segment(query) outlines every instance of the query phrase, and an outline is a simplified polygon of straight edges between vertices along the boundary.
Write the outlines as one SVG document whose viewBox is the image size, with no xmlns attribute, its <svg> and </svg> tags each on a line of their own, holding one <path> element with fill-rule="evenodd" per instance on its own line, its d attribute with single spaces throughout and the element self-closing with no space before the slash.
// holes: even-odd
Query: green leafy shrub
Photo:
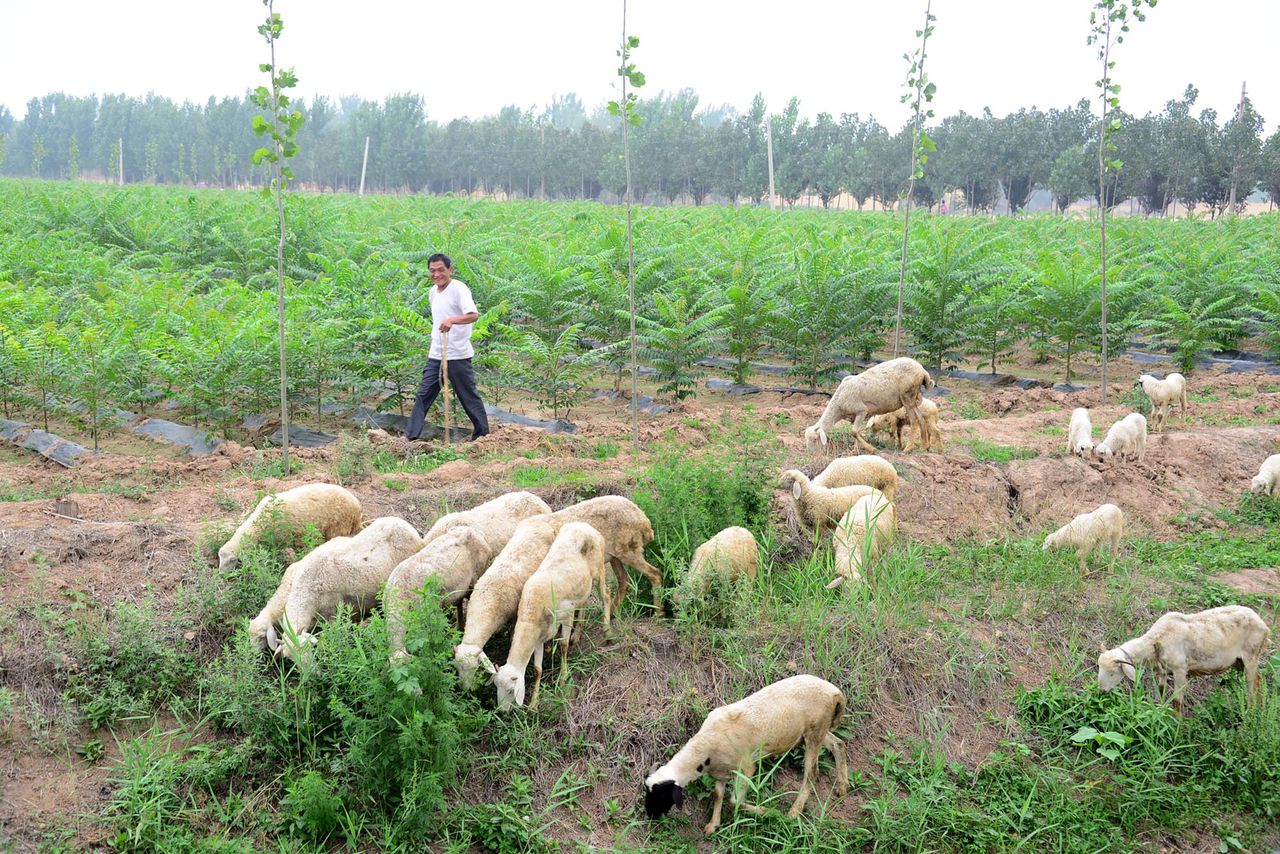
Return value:
<svg viewBox="0 0 1280 854">
<path fill-rule="evenodd" d="M 321 774 L 315 771 L 308 771 L 299 778 L 289 783 L 282 803 L 289 829 L 296 832 L 313 841 L 322 842 L 328 839 L 338 826 L 343 804 L 333 785 Z"/>
</svg>

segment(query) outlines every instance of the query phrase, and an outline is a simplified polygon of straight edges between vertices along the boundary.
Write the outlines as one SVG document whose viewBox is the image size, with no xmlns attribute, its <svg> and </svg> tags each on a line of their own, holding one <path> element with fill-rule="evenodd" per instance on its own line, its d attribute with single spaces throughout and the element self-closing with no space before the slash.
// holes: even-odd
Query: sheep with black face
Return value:
<svg viewBox="0 0 1280 854">
<path fill-rule="evenodd" d="M 735 778 L 731 801 L 740 808 L 760 814 L 764 808 L 742 802 L 746 781 L 754 773 L 758 759 L 785 753 L 804 740 L 805 749 L 803 782 L 789 816 L 799 816 L 815 783 L 818 755 L 824 745 L 832 752 L 835 763 L 833 792 L 839 796 L 848 792 L 848 770 L 842 742 L 830 732 L 841 720 L 846 706 L 844 695 L 835 685 L 812 675 L 799 675 L 776 682 L 739 701 L 713 710 L 695 735 L 671 759 L 645 779 L 645 808 L 649 819 L 657 819 L 684 803 L 684 786 L 706 773 L 715 780 L 715 797 L 712 815 L 703 832 L 710 835 L 719 825 L 727 780 Z"/>
</svg>

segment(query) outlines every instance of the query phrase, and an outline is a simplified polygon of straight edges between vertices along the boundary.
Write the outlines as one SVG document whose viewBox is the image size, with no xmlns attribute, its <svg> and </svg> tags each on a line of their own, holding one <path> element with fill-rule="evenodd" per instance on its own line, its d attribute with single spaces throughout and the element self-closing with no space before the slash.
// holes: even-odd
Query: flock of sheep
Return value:
<svg viewBox="0 0 1280 854">
<path fill-rule="evenodd" d="M 655 532 L 641 507 L 621 495 L 593 498 L 554 512 L 543 500 L 528 492 L 508 493 L 467 511 L 444 514 L 423 537 L 405 520 L 389 516 L 365 522 L 358 498 L 340 486 L 310 483 L 263 499 L 218 552 L 221 569 L 234 568 L 240 549 L 272 518 L 285 518 L 298 529 L 313 525 L 326 541 L 287 568 L 275 593 L 249 625 L 250 638 L 279 657 L 301 657 L 317 639 L 309 632 L 318 616 L 332 616 L 343 601 L 362 614 L 381 598 L 393 661 L 406 655 L 404 614 L 431 578 L 446 604 L 456 606 L 463 634 L 453 660 L 463 688 L 477 687 L 480 670 L 495 688 L 500 710 L 526 703 L 526 667 L 532 659 L 535 675 L 528 705 L 537 705 L 544 645 L 559 636 L 562 679 L 569 645 L 582 633 L 582 613 L 598 590 L 606 631 L 628 588 L 628 566 L 650 579 L 656 613 L 662 614 L 661 574 L 643 555 Z M 817 423 L 803 431 L 807 448 L 826 446 L 831 429 L 841 420 L 852 421 L 855 441 L 872 453 L 835 459 L 815 478 L 794 469 L 782 473 L 780 485 L 791 492 L 796 518 L 818 536 L 831 531 L 834 577 L 827 587 L 864 584 L 867 568 L 895 540 L 898 479 L 894 466 L 877 455 L 860 433 L 867 424 L 893 435 L 904 449 L 941 447 L 937 407 L 922 394 L 934 381 L 918 362 L 900 357 L 843 380 Z M 804 742 L 804 780 L 790 814 L 798 816 L 815 784 L 818 753 L 826 746 L 835 758 L 835 793 L 848 789 L 843 745 L 832 733 L 845 712 L 845 697 L 837 686 L 812 675 L 783 679 L 739 701 L 715 709 L 679 752 L 645 779 L 645 808 L 656 819 L 684 801 L 683 786 L 707 773 L 715 780 L 715 800 L 707 834 L 718 826 L 727 781 L 737 777 L 730 799 L 743 809 L 760 809 L 742 802 L 743 787 L 761 757 L 781 754 Z M 1229 606 L 1193 614 L 1167 613 L 1145 634 L 1100 654 L 1097 681 L 1104 692 L 1136 677 L 1136 665 L 1150 663 L 1158 674 L 1172 674 L 1177 709 L 1187 677 L 1243 667 L 1252 693 L 1259 690 L 1258 667 L 1268 645 L 1268 625 L 1249 607 Z M 752 532 L 731 526 L 698 547 L 683 582 L 683 595 L 699 595 L 715 581 L 731 587 L 755 581 L 760 551 Z M 1091 551 L 1106 547 L 1113 563 L 1123 532 L 1123 512 L 1112 503 L 1076 517 L 1045 539 L 1044 548 L 1074 549 L 1083 573 Z M 1095 447 L 1087 410 L 1077 408 L 1070 419 L 1068 452 L 1142 459 L 1147 420 L 1135 412 L 1118 421 Z M 1145 375 L 1139 380 L 1152 402 L 1152 425 L 1161 428 L 1173 403 L 1186 407 L 1186 386 L 1180 374 L 1161 380 Z M 1253 492 L 1275 495 L 1280 479 L 1280 454 L 1269 457 L 1252 483 Z M 483 650 L 491 637 L 515 621 L 506 662 L 497 668 Z"/>
</svg>

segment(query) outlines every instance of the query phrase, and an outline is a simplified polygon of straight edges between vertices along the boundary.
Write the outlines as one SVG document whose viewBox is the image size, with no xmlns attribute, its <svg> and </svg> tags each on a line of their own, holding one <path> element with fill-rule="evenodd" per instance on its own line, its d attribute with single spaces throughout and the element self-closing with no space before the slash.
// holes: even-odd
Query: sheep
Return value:
<svg viewBox="0 0 1280 854">
<path fill-rule="evenodd" d="M 406 657 L 404 615 L 415 593 L 423 587 L 430 576 L 438 580 L 442 605 L 457 605 L 461 626 L 462 602 L 494 556 L 484 536 L 470 526 L 458 525 L 424 546 L 422 550 L 399 563 L 389 577 L 383 597 L 383 607 L 392 659 Z"/>
<path fill-rule="evenodd" d="M 260 520 L 269 509 L 278 509 L 283 520 L 296 528 L 295 536 L 300 538 L 306 525 L 314 525 L 327 542 L 335 537 L 355 535 L 362 527 L 362 510 L 359 498 L 341 486 L 315 482 L 263 497 L 218 552 L 220 572 L 229 572 L 238 566 L 240 550 L 246 537 L 256 537 L 260 532 Z"/>
<path fill-rule="evenodd" d="M 424 543 L 429 543 L 449 530 L 460 525 L 466 525 L 474 529 L 485 538 L 493 554 L 499 554 L 510 539 L 517 525 L 522 521 L 533 516 L 551 514 L 551 508 L 540 497 L 528 492 L 515 492 L 505 494 L 466 511 L 449 513 L 436 520 L 424 536 Z"/>
<path fill-rule="evenodd" d="M 755 537 L 748 529 L 738 526 L 732 526 L 719 532 L 696 549 L 691 559 L 689 573 L 685 576 L 684 587 L 685 594 L 704 595 L 717 576 L 731 584 L 743 576 L 753 583 L 756 579 L 758 564 L 758 547 Z"/>
<path fill-rule="evenodd" d="M 746 785 L 760 759 L 785 753 L 803 741 L 805 749 L 803 781 L 788 815 L 795 818 L 802 813 L 811 788 L 816 792 L 817 760 L 822 747 L 829 749 L 835 761 L 833 793 L 841 797 L 848 792 L 848 770 L 843 743 L 832 732 L 846 711 L 846 698 L 837 686 L 812 675 L 797 675 L 774 683 L 737 702 L 719 707 L 710 713 L 696 734 L 666 763 L 645 778 L 645 810 L 651 821 L 666 815 L 673 806 L 683 806 L 685 785 L 706 773 L 715 780 L 715 795 L 711 817 L 703 832 L 711 835 L 721 823 L 721 812 L 727 781 L 734 780 L 730 804 L 757 814 L 764 812 L 763 807 L 743 802 Z"/>
<path fill-rule="evenodd" d="M 908 432 L 908 442 L 904 445 L 902 438 L 902 432 L 909 422 L 908 414 L 905 408 L 900 408 L 891 413 L 875 415 L 868 419 L 866 426 L 868 431 L 892 436 L 896 446 L 906 453 L 923 444 L 925 449 L 942 453 L 944 449 L 943 437 L 938 426 L 940 411 L 938 405 L 930 399 L 922 397 L 919 406 L 920 415 L 927 429 L 930 438 L 926 441 L 918 435 Z"/>
<path fill-rule="evenodd" d="M 313 641 L 308 631 L 317 616 L 334 614 L 341 603 L 350 603 L 360 614 L 368 610 L 396 566 L 423 548 L 422 538 L 409 522 L 396 517 L 383 517 L 373 521 L 356 536 L 336 538 L 324 544 L 290 567 L 285 576 L 293 574 L 280 623 L 295 633 L 298 645 Z M 266 631 L 269 645 L 277 656 L 291 658 L 293 651 L 288 643 L 280 643 L 276 637 L 274 622 L 265 617 L 265 609 L 254 622 Z"/>
<path fill-rule="evenodd" d="M 833 488 L 821 487 L 803 477 L 797 478 L 793 477 L 791 489 L 796 518 L 806 529 L 814 531 L 819 535 L 836 524 L 859 499 L 880 491 L 869 485 L 852 485 Z"/>
<path fill-rule="evenodd" d="M 542 672 L 543 646 L 559 632 L 561 636 L 561 662 L 559 679 L 566 677 L 568 644 L 574 623 L 574 612 L 582 608 L 590 597 L 594 586 L 598 585 L 604 607 L 604 623 L 607 631 L 610 625 L 610 598 L 605 573 L 606 550 L 604 537 L 590 525 L 580 522 L 569 522 L 563 526 L 539 567 L 526 583 L 521 595 L 516 624 L 507 661 L 498 671 L 494 678 L 497 691 L 497 705 L 501 710 L 525 703 L 525 671 L 532 655 L 535 672 L 530 708 L 536 708 Z"/>
<path fill-rule="evenodd" d="M 548 515 L 532 517 L 521 523 L 506 546 L 474 585 L 468 605 L 462 640 L 454 649 L 454 663 L 461 686 L 468 691 L 474 686 L 476 670 L 482 667 L 491 679 L 496 673 L 496 668 L 482 650 L 484 646 L 516 613 L 524 586 L 547 554 L 560 528 Z"/>
<path fill-rule="evenodd" d="M 906 357 L 900 357 L 875 365 L 860 374 L 843 378 L 818 422 L 804 430 L 806 450 L 811 452 L 827 445 L 829 432 L 840 420 L 851 420 L 855 441 L 869 454 L 876 450 L 862 438 L 861 432 L 867 417 L 904 408 L 909 419 L 924 438 L 924 444 L 928 445 L 932 438 L 923 422 L 919 409 L 923 389 L 936 385 L 931 376 L 916 360 Z"/>
<path fill-rule="evenodd" d="M 1103 441 L 1094 447 L 1094 453 L 1100 456 L 1109 457 L 1116 455 L 1122 458 L 1133 458 L 1140 462 L 1145 454 L 1147 430 L 1147 422 L 1145 417 L 1138 413 L 1131 413 L 1112 425 Z"/>
<path fill-rule="evenodd" d="M 1117 552 L 1123 535 L 1124 519 L 1122 510 L 1117 505 L 1106 503 L 1090 512 L 1077 515 L 1071 521 L 1046 537 L 1042 545 L 1042 551 L 1048 551 L 1051 547 L 1057 549 L 1075 549 L 1081 573 L 1087 575 L 1086 559 L 1097 549 L 1105 546 L 1110 552 L 1109 571 L 1114 571 Z"/>
<path fill-rule="evenodd" d="M 1169 612 L 1160 617 L 1145 634 L 1110 650 L 1103 645 L 1098 661 L 1098 684 L 1101 691 L 1109 692 L 1123 681 L 1136 682 L 1135 664 L 1149 661 L 1153 663 L 1159 682 L 1164 684 L 1166 672 L 1173 675 L 1173 705 L 1178 714 L 1182 712 L 1183 692 L 1188 676 L 1215 675 L 1233 667 L 1244 669 L 1251 696 L 1256 702 L 1260 692 L 1259 661 L 1267 648 L 1270 628 L 1252 608 L 1235 605 L 1213 608 L 1191 614 Z"/>
<path fill-rule="evenodd" d="M 789 489 L 798 481 L 828 488 L 834 488 L 856 485 L 865 485 L 874 487 L 893 499 L 896 494 L 898 479 L 896 471 L 891 463 L 876 455 L 859 455 L 837 458 L 831 461 L 822 472 L 810 480 L 801 471 L 794 469 L 783 472 L 780 482 L 781 489 Z"/>
<path fill-rule="evenodd" d="M 896 531 L 896 511 L 893 503 L 882 493 L 874 493 L 858 500 L 841 519 L 833 539 L 835 565 L 838 575 L 827 585 L 827 589 L 834 589 L 847 581 L 862 582 L 863 578 L 860 570 L 874 559 L 893 542 Z"/>
<path fill-rule="evenodd" d="M 627 592 L 629 581 L 624 565 L 631 567 L 642 573 L 651 582 L 653 607 L 658 615 L 663 613 L 661 589 L 661 571 L 647 562 L 643 550 L 655 538 L 652 524 L 642 509 L 624 496 L 601 496 L 580 502 L 550 514 L 557 526 L 570 522 L 584 522 L 597 530 L 605 539 L 605 548 L 619 586 L 614 601 L 616 608 Z"/>
<path fill-rule="evenodd" d="M 1150 374 L 1143 373 L 1134 384 L 1141 387 L 1151 402 L 1151 428 L 1153 432 L 1160 432 L 1163 428 L 1167 416 L 1173 404 L 1179 404 L 1184 420 L 1188 407 L 1188 401 L 1185 378 L 1182 374 L 1176 372 L 1167 374 L 1163 381 Z"/>
<path fill-rule="evenodd" d="M 1280 489 L 1280 453 L 1268 457 L 1261 465 L 1258 474 L 1252 478 L 1250 492 L 1254 494 L 1263 494 L 1274 497 Z"/>
<path fill-rule="evenodd" d="M 1072 411 L 1068 432 L 1067 445 L 1067 454 L 1073 454 L 1083 458 L 1092 454 L 1094 447 L 1094 443 L 1092 439 L 1092 426 L 1087 408 L 1079 407 Z"/>
</svg>

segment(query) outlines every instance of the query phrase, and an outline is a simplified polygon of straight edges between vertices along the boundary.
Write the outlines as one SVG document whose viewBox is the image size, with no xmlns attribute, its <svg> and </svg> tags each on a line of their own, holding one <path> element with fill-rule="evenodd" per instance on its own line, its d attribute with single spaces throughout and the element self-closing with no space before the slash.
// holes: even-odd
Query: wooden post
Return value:
<svg viewBox="0 0 1280 854">
<path fill-rule="evenodd" d="M 361 175 L 358 195 L 363 196 L 365 189 L 365 182 L 368 156 L 370 140 L 369 136 L 366 136 L 362 165 Z"/>
<path fill-rule="evenodd" d="M 771 122 L 769 117 L 766 113 L 765 122 L 767 151 L 768 169 L 768 181 L 769 205 L 770 209 L 775 209 L 774 167 L 771 134 Z"/>
<path fill-rule="evenodd" d="M 1237 179 L 1239 168 L 1238 160 L 1233 162 L 1231 176 L 1231 184 L 1228 208 L 1228 215 L 1234 216 L 1236 207 L 1237 197 Z M 1246 96 L 1246 83 L 1242 82 L 1241 96 L 1236 115 L 1237 122 L 1243 119 L 1243 109 Z"/>
<path fill-rule="evenodd" d="M 448 342 L 448 332 L 442 332 L 442 376 L 441 381 L 443 394 L 444 416 L 444 428 L 446 444 L 451 446 L 451 405 L 448 381 L 448 358 L 447 354 Z"/>
</svg>

